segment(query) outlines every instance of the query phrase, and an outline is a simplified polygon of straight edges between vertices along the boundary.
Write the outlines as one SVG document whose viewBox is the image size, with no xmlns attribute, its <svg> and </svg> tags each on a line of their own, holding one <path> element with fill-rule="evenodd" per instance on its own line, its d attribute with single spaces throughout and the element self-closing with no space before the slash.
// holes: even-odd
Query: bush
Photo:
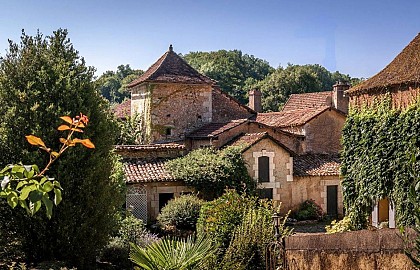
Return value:
<svg viewBox="0 0 420 270">
<path fill-rule="evenodd" d="M 314 200 L 310 199 L 311 200 L 307 200 L 300 204 L 298 210 L 293 212 L 291 215 L 291 217 L 296 219 L 300 221 L 305 220 L 322 220 L 325 218 L 325 214 L 322 209 Z"/>
<path fill-rule="evenodd" d="M 245 210 L 241 224 L 235 228 L 231 241 L 222 261 L 220 268 L 228 270 L 233 269 L 259 269 L 261 270 L 266 269 L 265 260 L 267 245 L 273 240 L 274 230 L 272 219 L 273 208 L 271 204 L 265 203 L 256 208 L 252 207 Z M 284 237 L 291 234 L 291 230 L 284 227 L 284 224 L 287 219 L 287 214 L 283 219 L 283 223 L 279 229 L 281 236 Z"/>
<path fill-rule="evenodd" d="M 108 244 L 103 250 L 101 254 L 101 261 L 111 263 L 119 269 L 132 269 L 132 264 L 129 258 L 130 247 L 130 243 L 133 243 L 140 247 L 145 247 L 158 240 L 157 236 L 148 232 L 145 227 L 142 221 L 138 219 L 128 212 L 126 216 L 120 223 L 120 228 L 116 236 L 112 237 L 111 240 Z"/>
<path fill-rule="evenodd" d="M 177 230 L 186 231 L 195 231 L 198 218 L 199 218 L 200 211 L 203 201 L 196 196 L 192 195 L 183 195 L 179 197 L 169 201 L 166 206 L 163 207 L 157 219 L 165 231 Z"/>
<path fill-rule="evenodd" d="M 255 181 L 249 176 L 242 154 L 241 148 L 236 146 L 231 146 L 222 150 L 218 150 L 210 148 L 205 148 L 194 150 L 187 155 L 170 161 L 166 163 L 166 167 L 176 178 L 184 181 L 186 185 L 193 187 L 196 190 L 206 199 L 213 199 L 221 196 L 226 188 L 230 188 L 242 192 L 253 193 L 255 190 Z"/>
<path fill-rule="evenodd" d="M 350 217 L 346 216 L 343 219 L 337 222 L 336 220 L 332 221 L 330 225 L 325 227 L 326 231 L 327 234 L 338 233 L 355 230 L 354 229 L 352 225 Z"/>
</svg>

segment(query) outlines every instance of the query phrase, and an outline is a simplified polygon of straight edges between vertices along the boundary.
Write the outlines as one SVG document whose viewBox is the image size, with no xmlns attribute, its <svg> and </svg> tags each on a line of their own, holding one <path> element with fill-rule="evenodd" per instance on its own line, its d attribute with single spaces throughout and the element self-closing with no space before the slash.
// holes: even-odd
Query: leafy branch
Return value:
<svg viewBox="0 0 420 270">
<path fill-rule="evenodd" d="M 47 217 L 51 218 L 52 214 L 53 204 L 58 205 L 62 199 L 62 188 L 59 182 L 45 175 L 53 163 L 70 147 L 72 147 L 79 143 L 88 148 L 95 148 L 94 144 L 88 139 L 73 138 L 74 132 L 82 133 L 89 121 L 87 116 L 81 114 L 73 118 L 66 116 L 59 117 L 68 124 L 59 125 L 58 131 L 68 132 L 66 138 L 60 138 L 61 146 L 59 150 L 55 151 L 45 145 L 41 138 L 33 135 L 25 136 L 29 144 L 36 146 L 49 154 L 49 162 L 41 172 L 37 165 L 9 164 L 0 171 L 0 177 L 2 177 L 0 193 L 0 198 L 4 198 L 13 209 L 18 205 L 26 210 L 29 215 L 33 215 L 40 210 L 43 203 L 45 207 Z M 52 191 L 54 197 L 51 201 Z"/>
</svg>

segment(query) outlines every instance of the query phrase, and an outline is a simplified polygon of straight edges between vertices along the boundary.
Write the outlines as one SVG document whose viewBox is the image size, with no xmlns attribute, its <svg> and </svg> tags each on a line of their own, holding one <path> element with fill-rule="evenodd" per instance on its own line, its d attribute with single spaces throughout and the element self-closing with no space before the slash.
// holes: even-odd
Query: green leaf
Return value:
<svg viewBox="0 0 420 270">
<path fill-rule="evenodd" d="M 30 214 L 30 210 L 27 204 L 26 200 L 19 200 L 19 205 L 26 210 L 28 214 Z"/>
<path fill-rule="evenodd" d="M 61 189 L 62 190 L 61 184 L 57 181 L 53 181 L 54 186 Z"/>
<path fill-rule="evenodd" d="M 37 188 L 33 185 L 28 185 L 24 187 L 21 191 L 19 198 L 21 200 L 26 200 L 31 191 L 35 190 Z"/>
<path fill-rule="evenodd" d="M 41 206 L 41 200 L 39 200 L 35 202 L 33 203 L 34 202 L 30 202 L 29 208 L 30 208 L 31 215 L 33 215 L 37 212 L 38 212 Z"/>
<path fill-rule="evenodd" d="M 51 219 L 52 214 L 53 204 L 51 200 L 49 198 L 48 194 L 44 194 L 42 198 L 42 202 L 43 202 L 46 209 L 46 213 L 48 218 Z"/>
<path fill-rule="evenodd" d="M 22 187 L 28 184 L 28 181 L 24 180 L 23 181 L 19 181 L 19 182 L 16 187 L 16 190 L 18 190 Z"/>
<path fill-rule="evenodd" d="M 55 192 L 54 200 L 54 204 L 57 205 L 62 201 L 62 193 L 60 189 L 58 188 L 54 188 L 54 194 Z"/>
<path fill-rule="evenodd" d="M 46 181 L 42 187 L 43 191 L 48 193 L 49 192 L 54 188 L 53 182 L 52 184 L 49 180 L 47 183 Z"/>
<path fill-rule="evenodd" d="M 11 172 L 14 173 L 22 173 L 26 170 L 25 169 L 23 166 L 19 165 L 11 165 L 13 166 Z"/>
<path fill-rule="evenodd" d="M 33 190 L 35 191 L 30 192 L 29 197 L 30 201 L 33 203 L 35 203 L 41 200 L 43 193 L 38 190 Z"/>
<path fill-rule="evenodd" d="M 7 197 L 7 201 L 9 205 L 13 208 L 15 208 L 18 204 L 18 197 L 16 192 L 10 192 Z"/>
</svg>

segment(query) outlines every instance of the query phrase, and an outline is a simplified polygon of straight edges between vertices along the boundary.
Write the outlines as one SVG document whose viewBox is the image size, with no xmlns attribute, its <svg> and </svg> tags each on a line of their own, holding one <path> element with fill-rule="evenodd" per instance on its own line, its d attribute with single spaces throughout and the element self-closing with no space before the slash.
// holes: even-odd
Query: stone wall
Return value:
<svg viewBox="0 0 420 270">
<path fill-rule="evenodd" d="M 334 110 L 330 110 L 321 114 L 309 122 L 304 126 L 305 132 L 305 140 L 303 146 L 304 152 L 321 153 L 338 153 L 342 148 L 341 141 L 342 131 L 345 121 L 345 116 L 342 114 Z"/>
<path fill-rule="evenodd" d="M 372 106 L 376 102 L 381 101 L 385 96 L 389 95 L 391 96 L 392 104 L 393 108 L 398 109 L 402 109 L 407 107 L 415 102 L 420 96 L 420 87 L 416 86 L 400 86 L 398 87 L 393 87 L 389 89 L 385 89 L 381 91 L 359 94 L 350 96 L 350 107 L 360 108 L 365 105 Z"/>
<path fill-rule="evenodd" d="M 213 107 L 212 105 L 213 122 L 217 122 L 221 123 L 223 122 L 227 122 L 234 119 L 242 119 L 251 117 L 253 115 L 252 110 L 248 109 L 244 106 L 241 105 L 231 97 L 228 95 L 223 93 L 221 89 L 215 88 L 212 93 L 212 101 Z"/>
<path fill-rule="evenodd" d="M 356 269 L 363 270 L 409 270 L 413 269 L 411 262 L 403 252 L 405 245 L 398 230 L 388 229 L 382 229 L 375 231 L 360 231 L 332 234 L 317 234 L 295 235 L 286 238 L 285 244 L 287 263 L 290 270 L 322 270 L 329 269 L 352 270 Z"/>
</svg>

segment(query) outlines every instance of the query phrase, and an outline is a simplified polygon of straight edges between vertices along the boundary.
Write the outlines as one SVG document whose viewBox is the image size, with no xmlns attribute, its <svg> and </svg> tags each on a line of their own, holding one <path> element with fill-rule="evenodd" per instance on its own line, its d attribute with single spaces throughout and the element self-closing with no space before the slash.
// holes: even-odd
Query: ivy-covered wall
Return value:
<svg viewBox="0 0 420 270">
<path fill-rule="evenodd" d="M 347 213 L 356 229 L 361 229 L 367 226 L 367 218 L 371 213 L 373 204 L 376 200 L 387 197 L 393 201 L 396 212 L 396 225 L 403 225 L 412 224 L 414 220 L 413 211 L 413 205 L 409 202 L 408 195 L 410 185 L 419 174 L 420 168 L 419 160 L 420 128 L 420 99 L 414 104 L 402 110 L 393 110 L 391 100 L 388 96 L 375 107 L 364 107 L 351 110 L 346 121 L 343 131 L 342 172 L 343 178 L 342 184 L 343 190 L 344 204 Z"/>
</svg>

